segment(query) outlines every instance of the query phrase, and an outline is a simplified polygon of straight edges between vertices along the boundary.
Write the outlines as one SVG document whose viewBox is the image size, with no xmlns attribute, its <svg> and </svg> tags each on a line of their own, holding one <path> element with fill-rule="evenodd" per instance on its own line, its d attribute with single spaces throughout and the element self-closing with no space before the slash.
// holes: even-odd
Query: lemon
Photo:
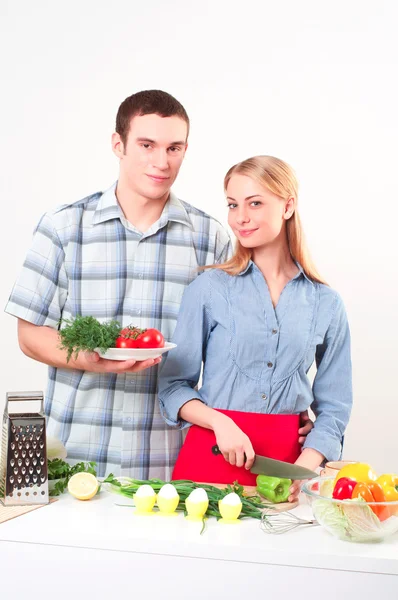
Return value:
<svg viewBox="0 0 398 600">
<path fill-rule="evenodd" d="M 80 500 L 89 500 L 95 496 L 98 490 L 99 484 L 95 476 L 89 473 L 81 472 L 82 473 L 77 473 L 71 477 L 68 483 L 68 490 L 71 495 Z"/>
</svg>

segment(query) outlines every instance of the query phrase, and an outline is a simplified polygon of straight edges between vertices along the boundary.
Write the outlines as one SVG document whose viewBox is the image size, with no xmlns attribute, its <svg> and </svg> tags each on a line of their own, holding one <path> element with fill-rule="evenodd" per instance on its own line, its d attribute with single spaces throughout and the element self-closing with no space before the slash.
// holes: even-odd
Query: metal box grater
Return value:
<svg viewBox="0 0 398 600">
<path fill-rule="evenodd" d="M 6 396 L 6 402 L 3 419 L 0 471 L 0 501 L 6 506 L 45 504 L 49 502 L 47 467 L 46 426 L 43 408 L 43 392 L 9 392 Z M 32 403 L 32 411 L 26 412 L 15 412 L 18 403 L 26 402 Z M 33 402 L 39 403 L 39 411 L 33 412 Z"/>
</svg>

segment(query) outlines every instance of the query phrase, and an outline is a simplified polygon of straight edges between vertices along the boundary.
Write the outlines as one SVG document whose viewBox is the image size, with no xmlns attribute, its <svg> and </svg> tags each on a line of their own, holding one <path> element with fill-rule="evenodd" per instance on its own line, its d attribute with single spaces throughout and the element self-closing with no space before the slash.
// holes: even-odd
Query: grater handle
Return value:
<svg viewBox="0 0 398 600">
<path fill-rule="evenodd" d="M 20 402 L 33 401 L 40 402 L 40 411 L 43 412 L 43 402 L 44 398 L 43 396 L 43 392 L 37 391 L 33 391 L 29 392 L 7 392 L 6 397 L 6 406 L 7 410 L 10 402 Z"/>
</svg>

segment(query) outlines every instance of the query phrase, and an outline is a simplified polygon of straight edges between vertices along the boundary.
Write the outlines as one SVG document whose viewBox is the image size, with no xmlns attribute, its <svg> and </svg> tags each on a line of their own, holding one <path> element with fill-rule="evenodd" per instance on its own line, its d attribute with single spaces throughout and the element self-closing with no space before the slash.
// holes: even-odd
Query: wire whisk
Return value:
<svg viewBox="0 0 398 600">
<path fill-rule="evenodd" d="M 268 509 L 263 512 L 260 525 L 261 529 L 267 533 L 276 534 L 282 534 L 290 531 L 302 525 L 320 525 L 315 519 L 304 519 L 297 516 L 293 513 L 289 511 L 283 512 L 278 512 L 272 509 Z"/>
</svg>

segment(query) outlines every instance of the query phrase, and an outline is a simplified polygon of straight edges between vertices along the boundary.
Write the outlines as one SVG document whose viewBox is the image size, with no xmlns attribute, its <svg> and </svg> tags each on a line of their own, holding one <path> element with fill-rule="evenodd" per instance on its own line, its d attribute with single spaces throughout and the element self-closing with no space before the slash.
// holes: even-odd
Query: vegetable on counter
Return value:
<svg viewBox="0 0 398 600">
<path fill-rule="evenodd" d="M 332 493 L 332 498 L 340 500 L 351 499 L 353 496 L 353 491 L 357 485 L 357 481 L 347 477 L 343 477 L 337 480 Z"/>
<path fill-rule="evenodd" d="M 335 484 L 340 478 L 346 477 L 359 482 L 369 483 L 373 481 L 376 481 L 377 477 L 376 473 L 369 464 L 359 462 L 346 465 L 339 471 L 335 480 Z"/>
<path fill-rule="evenodd" d="M 242 508 L 239 519 L 247 517 L 255 518 L 260 520 L 263 512 L 263 506 L 260 499 L 257 495 L 253 496 L 245 496 L 243 487 L 235 482 L 233 485 L 227 485 L 223 490 L 209 484 L 199 484 L 189 480 L 176 480 L 171 482 L 179 497 L 179 502 L 176 508 L 177 511 L 182 511 L 187 515 L 186 501 L 194 490 L 202 489 L 207 493 L 208 505 L 203 517 L 214 516 L 219 520 L 222 516 L 219 509 L 219 501 L 229 494 L 234 493 L 239 496 Z M 139 487 L 145 484 L 150 485 L 157 495 L 164 485 L 165 486 L 167 482 L 157 479 L 150 479 L 144 481 L 123 477 L 121 482 L 111 474 L 102 482 L 109 485 L 112 491 L 125 497 L 133 499 L 134 495 L 137 491 Z M 158 506 L 159 504 L 159 494 L 158 496 Z"/>
<path fill-rule="evenodd" d="M 290 487 L 292 483 L 292 479 L 287 479 L 262 475 L 258 475 L 256 479 L 257 490 L 261 496 L 273 503 L 278 503 L 285 502 L 288 500 L 290 493 Z"/>
<path fill-rule="evenodd" d="M 352 494 L 352 499 L 361 498 L 368 503 L 372 503 L 376 502 L 381 503 L 387 502 L 381 485 L 375 482 L 366 483 L 362 482 L 358 482 L 355 487 Z M 384 521 L 390 517 L 390 510 L 384 503 L 379 506 L 370 504 L 369 506 L 374 513 L 378 517 L 380 521 Z"/>
<path fill-rule="evenodd" d="M 398 501 L 398 475 L 392 474 L 383 474 L 376 481 L 382 488 L 387 502 L 391 502 Z M 391 513 L 398 516 L 398 505 L 390 508 Z"/>
<path fill-rule="evenodd" d="M 355 542 L 369 542 L 379 539 L 383 531 L 380 521 L 363 499 L 359 498 L 355 501 L 346 501 L 342 504 L 334 503 L 321 498 L 314 501 L 312 505 L 315 518 L 328 530 L 339 538 Z"/>
<path fill-rule="evenodd" d="M 368 503 L 368 507 L 381 522 L 386 520 L 393 515 L 398 515 L 398 506 L 388 506 L 389 502 L 398 501 L 398 476 L 393 474 L 385 474 L 379 477 L 377 475 L 370 465 L 363 463 L 354 463 L 345 466 L 340 470 L 335 479 L 332 491 L 332 495 L 333 499 L 342 500 L 362 500 Z"/>
<path fill-rule="evenodd" d="M 60 348 L 67 351 L 67 363 L 71 358 L 73 354 L 76 359 L 81 351 L 86 351 L 93 352 L 98 348 L 104 353 L 111 348 L 140 348 L 144 349 L 155 348 L 163 348 L 165 344 L 164 336 L 155 328 L 143 329 L 134 326 L 122 327 L 118 321 L 114 320 L 102 323 L 91 316 L 81 316 L 79 315 L 71 319 L 60 319 L 60 325 L 65 324 L 58 332 L 61 342 Z"/>
</svg>

